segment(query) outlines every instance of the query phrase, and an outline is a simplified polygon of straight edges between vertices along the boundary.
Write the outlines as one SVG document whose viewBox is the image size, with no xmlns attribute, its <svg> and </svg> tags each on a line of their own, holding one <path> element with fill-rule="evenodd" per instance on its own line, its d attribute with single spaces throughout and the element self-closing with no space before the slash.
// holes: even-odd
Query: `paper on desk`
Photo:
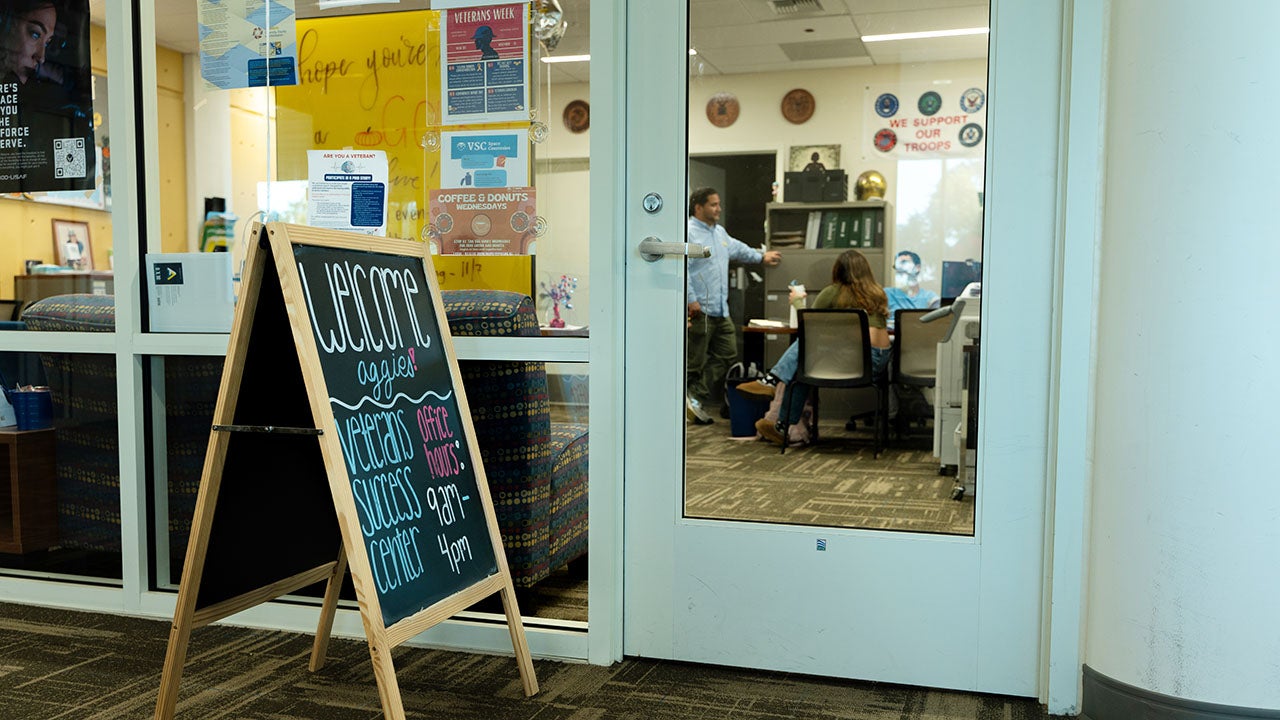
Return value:
<svg viewBox="0 0 1280 720">
<path fill-rule="evenodd" d="M 789 327 L 787 322 L 765 319 L 750 319 L 748 325 L 752 327 L 771 328 L 785 328 Z"/>
</svg>

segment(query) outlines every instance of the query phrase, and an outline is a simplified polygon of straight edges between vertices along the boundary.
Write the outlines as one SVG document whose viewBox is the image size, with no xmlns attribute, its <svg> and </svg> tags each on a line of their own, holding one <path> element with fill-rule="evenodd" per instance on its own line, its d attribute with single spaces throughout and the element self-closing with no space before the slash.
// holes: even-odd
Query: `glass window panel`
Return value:
<svg viewBox="0 0 1280 720">
<path fill-rule="evenodd" d="M 153 429 L 154 505 L 156 509 L 156 585 L 161 586 L 176 585 L 180 580 L 195 504 L 203 469 L 224 362 L 221 356 L 168 356 L 151 359 Z"/>
<path fill-rule="evenodd" d="M 300 83 L 288 86 L 210 91 L 196 73 L 186 78 L 190 103 L 186 166 L 163 169 L 162 182 L 183 171 L 189 208 L 186 251 L 199 249 L 204 197 L 224 195 L 235 224 L 228 246 L 235 270 L 241 268 L 247 230 L 253 219 L 307 223 L 320 209 L 308 194 L 309 150 L 378 151 L 388 156 L 386 236 L 430 243 L 448 308 L 471 298 L 520 318 L 515 324 L 454 322 L 455 335 L 585 335 L 588 261 L 589 114 L 586 61 L 567 66 L 538 62 L 544 54 L 589 53 L 587 3 L 563 3 L 572 30 L 561 26 L 549 44 L 532 35 L 524 61 L 530 66 L 529 97 L 516 120 L 499 123 L 448 125 L 441 120 L 441 14 L 423 0 L 396 4 L 323 10 L 300 5 L 296 31 Z M 518 528 L 535 524 L 541 534 L 533 554 L 511 562 L 528 598 L 549 587 L 546 602 L 522 601 L 526 616 L 585 620 L 586 465 L 587 365 L 548 365 L 515 357 L 494 361 L 461 361 L 470 404 L 480 432 L 491 484 L 505 499 L 496 502 L 512 550 L 526 547 Z M 193 481 L 198 483 L 205 446 L 181 438 L 203 421 L 217 386 L 184 386 L 174 367 L 183 362 L 204 366 L 211 358 L 150 358 L 153 426 L 156 578 L 161 587 L 178 584 Z M 475 191 L 484 205 L 502 205 L 517 188 L 534 188 L 517 228 L 509 210 L 490 211 L 490 228 L 502 233 L 503 246 L 474 241 L 446 248 L 431 227 L 433 190 Z M 476 133 L 511 135 L 513 152 L 462 158 L 449 148 Z M 492 302 L 503 288 L 528 297 L 522 302 Z M 491 382 L 490 372 L 518 374 L 519 382 Z M 504 467 L 505 457 L 529 458 L 528 467 Z M 567 610 L 556 609 L 556 598 L 568 593 Z M 195 53 L 195 39 L 185 36 L 184 51 Z M 558 313 L 566 328 L 551 328 Z"/>
<path fill-rule="evenodd" d="M 109 202 L 109 126 L 107 108 L 106 42 L 100 16 L 86 17 L 63 6 L 39 68 L 29 75 L 17 71 L 22 64 L 5 60 L 0 82 L 11 88 L 0 93 L 0 142 L 0 163 L 19 168 L 0 180 L 0 223 L 9 230 L 0 248 L 0 331 L 23 329 L 12 323 L 25 305 L 45 297 L 73 292 L 112 294 L 113 243 Z M 62 172 L 69 177 L 83 170 L 83 181 L 55 178 L 54 137 L 84 139 L 83 146 L 72 148 Z M 0 42 L 6 49 L 17 41 L 9 33 L 0 33 Z M 18 27 L 7 16 L 2 27 Z M 18 57 L 20 53 L 4 51 L 3 57 Z M 75 189 L 50 190 L 54 185 Z M 12 11 L 0 8 L 0 16 Z"/>
<path fill-rule="evenodd" d="M 105 18 L 73 3 L 28 11 L 53 13 L 42 60 L 35 69 L 14 66 L 14 35 L 0 32 L 0 87 L 0 154 L 6 167 L 29 162 L 19 188 L 4 184 L 0 199 L 0 221 L 9 231 L 0 251 L 0 330 L 30 332 L 111 332 L 114 328 L 114 250 L 110 195 L 110 135 Z M 21 412 L 20 426 L 0 427 L 4 458 L 0 459 L 0 573 L 114 582 L 122 578 L 121 520 L 115 356 L 60 350 L 0 353 L 0 374 L 7 389 L 31 387 L 45 392 L 11 394 Z M 0 27 L 13 28 L 15 8 L 2 8 Z M 48 401 L 31 415 L 33 399 Z"/>
<path fill-rule="evenodd" d="M 35 353 L 0 352 L 0 373 L 13 384 L 48 389 L 47 427 L 36 429 L 0 428 L 0 542 L 0 573 L 71 576 L 113 580 L 121 579 L 121 534 L 115 369 L 112 355 L 76 354 L 50 351 Z"/>
<path fill-rule="evenodd" d="M 979 300 L 971 298 L 950 343 L 927 338 L 917 351 L 912 341 L 942 326 L 913 324 L 895 327 L 892 311 L 947 305 L 981 274 L 988 5 L 923 12 L 859 14 L 844 7 L 805 8 L 785 21 L 789 33 L 755 33 L 777 18 L 747 14 L 735 19 L 735 32 L 728 35 L 712 0 L 690 0 L 689 187 L 715 189 L 715 217 L 704 203 L 697 221 L 754 247 L 782 253 L 777 267 L 749 262 L 752 252 L 739 253 L 725 277 L 699 276 L 699 260 L 689 262 L 693 279 L 718 286 L 689 317 L 685 513 L 695 517 L 972 535 L 977 403 L 967 378 L 975 377 Z M 814 387 L 819 366 L 845 352 L 861 347 L 861 342 L 811 342 L 801 359 L 796 352 L 803 310 L 819 307 L 864 307 L 872 317 L 867 337 L 874 384 L 861 388 Z M 970 35 L 878 41 L 873 35 L 980 27 Z M 842 300 L 838 292 L 837 274 L 862 278 Z M 751 378 L 769 371 L 768 384 Z"/>
</svg>

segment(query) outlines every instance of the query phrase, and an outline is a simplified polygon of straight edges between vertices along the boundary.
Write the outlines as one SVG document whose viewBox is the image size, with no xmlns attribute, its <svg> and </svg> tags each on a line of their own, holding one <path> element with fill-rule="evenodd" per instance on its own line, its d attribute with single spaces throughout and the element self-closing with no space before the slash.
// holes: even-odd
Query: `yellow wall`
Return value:
<svg viewBox="0 0 1280 720">
<path fill-rule="evenodd" d="M 81 220 L 89 224 L 94 268 L 101 271 L 109 268 L 108 252 L 113 246 L 110 212 L 0 197 L 0 227 L 4 228 L 5 238 L 0 244 L 0 297 L 12 298 L 14 294 L 13 275 L 24 273 L 24 261 L 28 259 L 56 262 L 52 231 L 52 219 Z M 184 230 L 186 223 L 186 166 L 184 136 L 185 111 L 183 99 L 184 89 L 181 53 L 157 47 L 157 73 L 159 126 L 161 230 L 164 251 L 185 251 Z M 106 75 L 106 41 L 104 28 L 91 26 L 93 73 Z M 117 126 L 130 119 L 115 119 Z M 113 159 L 117 164 L 127 160 L 118 157 Z"/>
</svg>

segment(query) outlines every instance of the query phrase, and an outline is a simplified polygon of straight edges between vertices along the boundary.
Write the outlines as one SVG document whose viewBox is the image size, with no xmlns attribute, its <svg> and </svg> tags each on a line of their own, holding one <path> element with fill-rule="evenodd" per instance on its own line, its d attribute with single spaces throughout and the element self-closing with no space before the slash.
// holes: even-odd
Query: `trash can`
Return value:
<svg viewBox="0 0 1280 720">
<path fill-rule="evenodd" d="M 726 381 L 725 392 L 730 414 L 730 431 L 732 437 L 752 437 L 756 435 L 755 423 L 765 416 L 772 399 L 768 396 L 739 392 L 737 385 L 749 382 L 756 382 L 756 378 L 733 378 Z"/>
</svg>

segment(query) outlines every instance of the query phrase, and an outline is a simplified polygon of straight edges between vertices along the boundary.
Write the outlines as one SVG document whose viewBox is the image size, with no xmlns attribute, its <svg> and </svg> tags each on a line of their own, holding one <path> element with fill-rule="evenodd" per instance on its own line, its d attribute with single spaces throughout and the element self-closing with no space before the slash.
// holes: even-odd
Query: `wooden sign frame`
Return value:
<svg viewBox="0 0 1280 720">
<path fill-rule="evenodd" d="M 327 583 L 309 665 L 313 673 L 323 667 L 343 579 L 349 569 L 369 647 L 384 717 L 390 720 L 406 718 L 391 655 L 392 649 L 495 592 L 501 598 L 524 691 L 531 697 L 538 687 L 490 495 L 434 269 L 425 244 L 280 223 L 255 224 L 248 253 L 201 482 L 155 712 L 157 720 L 171 720 L 192 630 L 321 581 Z M 420 260 L 457 403 L 458 421 L 467 442 L 463 458 L 470 462 L 497 571 L 390 624 L 386 623 L 347 465 L 295 252 L 295 246 L 346 250 Z M 235 501 L 238 493 L 252 492 L 250 473 L 274 458 L 279 465 L 270 481 L 297 482 L 291 496 L 310 509 L 300 521 L 311 537 L 281 543 L 279 556 L 229 557 L 225 547 L 252 522 L 235 522 L 245 503 Z M 268 338 L 281 335 L 286 316 L 301 378 L 292 391 L 281 348 L 263 349 Z M 285 397 L 264 401 L 256 399 L 263 388 L 277 389 Z M 320 527 L 321 555 L 315 556 L 313 527 Z M 245 574 L 243 568 L 256 562 L 271 565 L 275 566 Z M 236 413 L 255 402 L 267 403 L 255 412 Z M 331 553 L 324 553 L 323 541 L 339 537 Z M 227 588 L 212 587 L 225 577 L 234 577 Z M 335 516 L 322 517 L 329 506 Z"/>
</svg>

